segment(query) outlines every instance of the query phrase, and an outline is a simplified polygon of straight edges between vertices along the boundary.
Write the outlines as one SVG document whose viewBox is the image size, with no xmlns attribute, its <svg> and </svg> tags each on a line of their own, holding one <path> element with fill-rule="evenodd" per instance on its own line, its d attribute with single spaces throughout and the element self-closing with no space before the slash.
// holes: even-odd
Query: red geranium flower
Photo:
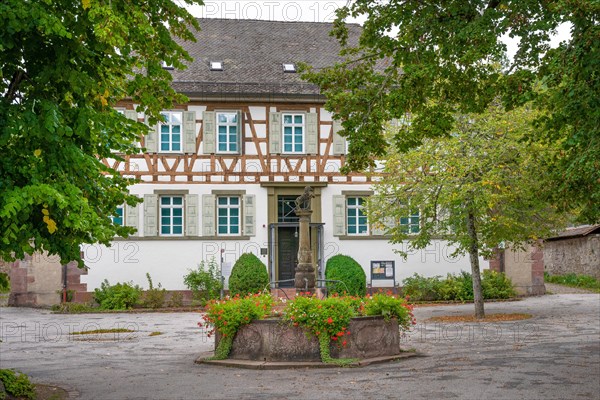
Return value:
<svg viewBox="0 0 600 400">
<path fill-rule="evenodd" d="M 327 320 L 328 325 L 329 324 L 332 324 L 334 322 L 332 318 L 330 316 Z"/>
</svg>

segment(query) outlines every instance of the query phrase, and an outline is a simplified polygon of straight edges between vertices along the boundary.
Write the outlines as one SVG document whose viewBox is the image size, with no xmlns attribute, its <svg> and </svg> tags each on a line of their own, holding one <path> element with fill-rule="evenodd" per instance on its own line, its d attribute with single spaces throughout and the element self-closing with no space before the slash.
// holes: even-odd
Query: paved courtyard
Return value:
<svg viewBox="0 0 600 400">
<path fill-rule="evenodd" d="M 213 343 L 197 326 L 199 314 L 191 313 L 55 315 L 45 310 L 10 308 L 0 308 L 0 367 L 21 370 L 38 382 L 58 385 L 69 390 L 74 397 L 84 399 L 247 399 L 257 398 L 288 399 L 399 399 L 600 399 L 600 294 L 561 294 L 530 298 L 515 302 L 486 304 L 486 312 L 523 312 L 533 314 L 534 318 L 525 321 L 491 324 L 439 324 L 425 321 L 430 316 L 471 313 L 473 305 L 457 305 L 417 308 L 416 313 L 419 323 L 403 341 L 404 349 L 415 349 L 422 355 L 397 362 L 350 369 L 330 369 L 258 371 L 194 364 L 194 360 L 200 353 L 212 350 Z M 137 333 L 106 335 L 89 340 L 77 340 L 68 332 L 111 328 L 130 328 Z M 148 336 L 157 330 L 163 335 Z"/>
</svg>

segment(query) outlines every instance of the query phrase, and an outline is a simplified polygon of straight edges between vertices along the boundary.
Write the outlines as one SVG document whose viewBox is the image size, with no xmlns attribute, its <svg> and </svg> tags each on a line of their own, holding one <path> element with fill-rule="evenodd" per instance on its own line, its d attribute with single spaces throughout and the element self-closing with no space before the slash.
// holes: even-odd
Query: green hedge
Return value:
<svg viewBox="0 0 600 400">
<path fill-rule="evenodd" d="M 243 253 L 233 266 L 229 280 L 229 289 L 230 295 L 234 296 L 237 294 L 243 296 L 260 292 L 268 285 L 269 281 L 268 273 L 265 264 L 252 253 Z"/>
<path fill-rule="evenodd" d="M 403 280 L 402 294 L 409 296 L 412 301 L 469 301 L 473 300 L 473 284 L 471 274 L 462 270 L 460 274 L 448 274 L 446 278 L 440 276 L 428 277 L 424 277 L 416 273 L 412 276 Z M 482 290 L 484 299 L 506 299 L 516 296 L 511 280 L 502 273 L 484 269 L 482 279 Z"/>
<path fill-rule="evenodd" d="M 366 276 L 364 271 L 360 264 L 351 257 L 344 255 L 335 255 L 327 260 L 325 274 L 327 280 L 338 280 L 344 282 L 345 285 L 337 283 L 327 283 L 328 294 L 343 294 L 347 291 L 349 295 L 362 296 L 366 295 Z"/>
</svg>

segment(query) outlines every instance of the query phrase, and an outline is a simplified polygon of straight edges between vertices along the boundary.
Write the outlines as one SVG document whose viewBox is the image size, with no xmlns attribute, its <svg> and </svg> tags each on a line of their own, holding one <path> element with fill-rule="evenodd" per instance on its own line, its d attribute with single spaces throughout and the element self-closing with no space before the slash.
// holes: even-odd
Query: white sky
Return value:
<svg viewBox="0 0 600 400">
<path fill-rule="evenodd" d="M 346 4 L 348 0 L 301 0 L 285 1 L 263 0 L 205 0 L 204 6 L 187 7 L 194 17 L 208 18 L 251 19 L 289 21 L 332 22 L 335 17 L 335 10 Z M 569 25 L 563 24 L 559 28 L 551 43 L 553 47 L 557 46 L 561 41 L 569 38 Z M 518 39 L 511 39 L 507 35 L 502 39 L 507 44 L 509 59 L 515 54 Z M 348 21 L 361 23 L 361 19 Z"/>
</svg>

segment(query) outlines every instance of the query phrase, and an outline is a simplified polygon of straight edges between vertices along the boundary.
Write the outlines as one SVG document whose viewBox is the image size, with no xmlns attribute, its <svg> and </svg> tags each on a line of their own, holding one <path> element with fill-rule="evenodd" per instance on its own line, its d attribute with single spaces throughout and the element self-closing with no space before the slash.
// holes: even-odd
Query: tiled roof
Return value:
<svg viewBox="0 0 600 400">
<path fill-rule="evenodd" d="M 328 34 L 332 28 L 332 23 L 264 21 L 254 20 L 211 19 L 198 19 L 202 31 L 196 33 L 197 43 L 183 42 L 182 44 L 194 59 L 186 71 L 173 70 L 173 86 L 177 91 L 194 96 L 227 94 L 262 95 L 299 95 L 318 96 L 319 92 L 318 88 L 301 80 L 299 74 L 283 72 L 283 63 L 307 63 L 318 69 L 332 65 L 341 59 L 338 55 L 339 45 L 336 39 Z M 349 27 L 351 41 L 357 40 L 361 27 L 352 23 Z M 209 61 L 223 61 L 224 71 L 210 71 Z"/>
<path fill-rule="evenodd" d="M 581 237 L 586 236 L 590 234 L 595 234 L 600 233 L 600 224 L 596 225 L 588 225 L 574 228 L 570 228 L 564 231 L 560 232 L 557 236 L 545 239 L 548 240 L 557 240 L 569 238 Z"/>
</svg>

